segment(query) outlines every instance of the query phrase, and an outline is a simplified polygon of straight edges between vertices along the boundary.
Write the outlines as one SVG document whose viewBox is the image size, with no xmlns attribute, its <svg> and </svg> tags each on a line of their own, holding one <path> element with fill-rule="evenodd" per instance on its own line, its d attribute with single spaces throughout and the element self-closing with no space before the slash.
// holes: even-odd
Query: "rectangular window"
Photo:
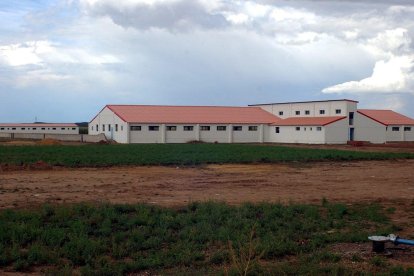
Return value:
<svg viewBox="0 0 414 276">
<path fill-rule="evenodd" d="M 392 127 L 392 131 L 400 131 L 400 127 Z"/>
<path fill-rule="evenodd" d="M 61 130 L 65 130 L 65 128 L 61 128 Z"/>
<path fill-rule="evenodd" d="M 319 110 L 319 114 L 322 115 L 326 114 L 325 113 L 325 110 Z"/>
<path fill-rule="evenodd" d="M 130 130 L 133 131 L 141 131 L 141 126 L 130 126 Z"/>
<path fill-rule="evenodd" d="M 54 130 L 56 130 L 56 128 L 51 128 Z"/>
<path fill-rule="evenodd" d="M 3 127 L 1 128 L 0 129 L 0 130 L 4 130 L 6 128 Z"/>
<path fill-rule="evenodd" d="M 411 131 L 411 127 L 404 127 L 404 131 Z"/>
<path fill-rule="evenodd" d="M 280 128 L 278 127 L 275 128 L 275 133 L 280 133 Z"/>
<path fill-rule="evenodd" d="M 336 109 L 335 112 L 337 114 L 341 114 L 341 109 Z"/>
<path fill-rule="evenodd" d="M 217 126 L 217 131 L 226 131 L 226 126 Z"/>
<path fill-rule="evenodd" d="M 99 131 L 99 126 L 100 125 L 96 124 L 96 131 Z"/>
<path fill-rule="evenodd" d="M 169 131 L 176 131 L 177 130 L 177 126 L 166 126 L 166 130 Z"/>
<path fill-rule="evenodd" d="M 317 127 L 316 129 L 317 131 L 321 131 L 322 129 L 322 127 Z"/>
<path fill-rule="evenodd" d="M 279 115 L 282 116 L 283 115 L 283 111 L 279 111 Z"/>
<path fill-rule="evenodd" d="M 201 126 L 200 129 L 202 131 L 210 131 L 210 126 Z"/>
<path fill-rule="evenodd" d="M 295 111 L 296 116 L 297 115 L 300 115 L 300 111 Z"/>
<path fill-rule="evenodd" d="M 45 128 L 41 128 L 41 130 L 45 130 Z"/>
<path fill-rule="evenodd" d="M 21 128 L 21 130 L 25 130 L 25 128 Z"/>
<path fill-rule="evenodd" d="M 248 130 L 251 131 L 257 131 L 258 129 L 258 127 L 256 126 L 249 126 Z"/>
<path fill-rule="evenodd" d="M 105 124 L 103 124 L 102 127 L 102 131 L 105 131 Z"/>
<path fill-rule="evenodd" d="M 159 131 L 159 126 L 149 126 L 148 129 L 150 131 Z"/>
<path fill-rule="evenodd" d="M 118 132 L 118 124 L 115 124 L 115 131 Z"/>
<path fill-rule="evenodd" d="M 310 115 L 310 110 L 305 110 L 305 115 Z"/>
<path fill-rule="evenodd" d="M 296 132 L 297 131 L 300 131 L 300 127 L 295 127 Z"/>
<path fill-rule="evenodd" d="M 121 131 L 123 131 L 123 125 L 121 125 Z"/>
<path fill-rule="evenodd" d="M 76 130 L 76 128 L 72 128 L 72 130 Z"/>
<path fill-rule="evenodd" d="M 192 126 L 184 126 L 184 131 L 193 131 L 194 127 Z"/>
<path fill-rule="evenodd" d="M 233 131 L 242 131 L 242 126 L 233 126 Z"/>
<path fill-rule="evenodd" d="M 16 130 L 16 128 L 12 128 L 12 130 Z"/>
<path fill-rule="evenodd" d="M 108 124 L 108 131 L 111 131 L 111 124 Z"/>
</svg>

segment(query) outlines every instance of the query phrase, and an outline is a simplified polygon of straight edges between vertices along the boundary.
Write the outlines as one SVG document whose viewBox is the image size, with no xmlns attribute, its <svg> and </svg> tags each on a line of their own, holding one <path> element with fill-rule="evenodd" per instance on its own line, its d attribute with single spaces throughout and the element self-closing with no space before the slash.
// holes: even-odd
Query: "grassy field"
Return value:
<svg viewBox="0 0 414 276">
<path fill-rule="evenodd" d="M 114 275 L 146 271 L 151 273 L 201 275 L 211 274 L 234 275 L 333 275 L 353 275 L 360 272 L 388 273 L 413 275 L 414 271 L 392 266 L 382 257 L 362 256 L 357 253 L 347 257 L 329 251 L 331 244 L 367 242 L 367 236 L 371 234 L 387 234 L 396 229 L 387 219 L 387 210 L 376 204 L 354 205 L 333 204 L 323 201 L 321 205 L 310 205 L 246 204 L 235 207 L 220 203 L 193 203 L 180 209 L 169 209 L 146 205 L 75 205 L 54 207 L 47 205 L 35 210 L 4 210 L 0 212 L 0 271 L 30 271 L 43 267 L 42 273 L 61 275 L 76 273 L 87 275 Z M 356 263 L 358 268 L 350 268 L 345 264 Z"/>
<path fill-rule="evenodd" d="M 0 163 L 17 164 L 29 164 L 41 160 L 52 165 L 77 166 L 102 166 L 125 165 L 194 165 L 208 163 L 243 163 L 266 162 L 284 162 L 295 161 L 302 162 L 317 161 L 368 160 L 397 159 L 414 158 L 414 153 L 396 153 L 364 152 L 318 149 L 291 148 L 282 146 L 273 146 L 229 144 L 161 144 L 147 145 L 95 145 L 73 146 L 0 146 Z"/>
</svg>

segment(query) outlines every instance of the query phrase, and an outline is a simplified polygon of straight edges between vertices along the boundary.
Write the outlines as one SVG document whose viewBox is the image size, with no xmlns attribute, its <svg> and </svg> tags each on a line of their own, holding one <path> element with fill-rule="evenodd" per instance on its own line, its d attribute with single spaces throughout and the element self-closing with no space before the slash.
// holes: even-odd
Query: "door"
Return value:
<svg viewBox="0 0 414 276">
<path fill-rule="evenodd" d="M 354 131 L 355 133 L 354 128 L 350 128 L 349 136 L 349 140 L 352 141 L 354 141 Z"/>
</svg>

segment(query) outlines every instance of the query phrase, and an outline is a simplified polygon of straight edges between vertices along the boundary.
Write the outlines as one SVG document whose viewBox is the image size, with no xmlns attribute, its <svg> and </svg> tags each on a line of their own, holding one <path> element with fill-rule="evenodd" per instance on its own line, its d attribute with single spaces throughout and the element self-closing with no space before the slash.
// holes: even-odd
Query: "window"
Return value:
<svg viewBox="0 0 414 276">
<path fill-rule="evenodd" d="M 25 130 L 25 128 L 21 128 L 21 130 Z"/>
<path fill-rule="evenodd" d="M 300 127 L 296 127 L 295 129 L 296 131 L 300 131 Z"/>
<path fill-rule="evenodd" d="M 282 116 L 283 116 L 283 111 L 279 111 L 279 115 Z"/>
<path fill-rule="evenodd" d="M 411 127 L 404 127 L 404 131 L 411 131 Z"/>
<path fill-rule="evenodd" d="M 148 129 L 150 131 L 159 131 L 159 126 L 149 126 Z"/>
<path fill-rule="evenodd" d="M 353 125 L 354 119 L 354 112 L 349 112 L 349 125 Z"/>
<path fill-rule="evenodd" d="M 121 131 L 123 131 L 123 125 L 121 125 Z"/>
<path fill-rule="evenodd" d="M 300 115 L 300 111 L 295 111 L 296 116 L 297 115 Z"/>
<path fill-rule="evenodd" d="M 61 128 L 61 130 L 65 130 L 65 128 Z"/>
<path fill-rule="evenodd" d="M 193 131 L 194 127 L 192 126 L 184 126 L 184 131 Z"/>
<path fill-rule="evenodd" d="M 336 109 L 335 112 L 337 114 L 341 114 L 341 109 Z"/>
<path fill-rule="evenodd" d="M 51 128 L 54 130 L 56 130 L 56 128 Z"/>
<path fill-rule="evenodd" d="M 103 124 L 102 127 L 102 131 L 105 131 L 105 124 Z"/>
<path fill-rule="evenodd" d="M 310 110 L 305 110 L 305 115 L 310 115 Z"/>
<path fill-rule="evenodd" d="M 233 126 L 233 131 L 242 131 L 242 126 Z"/>
<path fill-rule="evenodd" d="M 41 130 L 45 130 L 45 128 L 41 128 Z"/>
<path fill-rule="evenodd" d="M 72 130 L 76 130 L 76 128 L 72 128 Z"/>
<path fill-rule="evenodd" d="M 275 128 L 275 133 L 280 133 L 280 128 L 278 127 Z"/>
<path fill-rule="evenodd" d="M 175 126 L 166 126 L 166 130 L 169 131 L 176 131 L 177 129 L 177 127 Z"/>
<path fill-rule="evenodd" d="M 16 130 L 16 128 L 12 128 L 12 130 Z"/>
<path fill-rule="evenodd" d="M 317 127 L 316 129 L 317 131 L 321 131 L 322 129 L 322 127 Z"/>
<path fill-rule="evenodd" d="M 249 126 L 248 130 L 251 131 L 257 131 L 258 129 L 258 127 L 256 126 Z"/>
<path fill-rule="evenodd" d="M 392 127 L 392 131 L 400 131 L 400 127 Z"/>
<path fill-rule="evenodd" d="M 141 131 L 141 126 L 130 126 L 130 130 L 133 131 Z"/>
<path fill-rule="evenodd" d="M 217 131 L 226 131 L 226 126 L 217 126 Z"/>
<path fill-rule="evenodd" d="M 210 131 L 210 126 L 201 126 L 200 129 L 202 131 Z"/>
<path fill-rule="evenodd" d="M 100 125 L 96 124 L 96 131 L 99 131 L 99 126 Z"/>
<path fill-rule="evenodd" d="M 312 131 L 312 127 L 310 127 L 310 131 Z"/>
<path fill-rule="evenodd" d="M 322 115 L 326 114 L 325 113 L 325 110 L 321 109 L 320 111 L 319 109 L 319 114 Z"/>
<path fill-rule="evenodd" d="M 118 124 L 115 124 L 115 131 L 118 132 Z"/>
<path fill-rule="evenodd" d="M 111 131 L 111 124 L 108 124 L 108 131 Z"/>
<path fill-rule="evenodd" d="M 6 128 L 3 127 L 1 128 L 0 129 L 0 130 L 4 130 Z"/>
<path fill-rule="evenodd" d="M 92 132 L 94 128 L 93 127 L 92 125 L 91 128 Z"/>
<path fill-rule="evenodd" d="M 305 132 L 307 130 L 305 126 L 304 129 Z"/>
</svg>

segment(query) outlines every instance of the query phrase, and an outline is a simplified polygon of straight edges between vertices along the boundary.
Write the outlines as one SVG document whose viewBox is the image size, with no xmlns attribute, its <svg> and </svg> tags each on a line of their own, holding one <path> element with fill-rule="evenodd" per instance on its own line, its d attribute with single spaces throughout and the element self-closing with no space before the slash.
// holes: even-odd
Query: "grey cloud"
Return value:
<svg viewBox="0 0 414 276">
<path fill-rule="evenodd" d="M 194 27 L 211 28 L 221 28 L 229 25 L 222 15 L 208 12 L 204 6 L 200 2 L 192 0 L 181 0 L 181 1 L 166 3 L 157 3 L 153 5 L 137 4 L 126 9 L 119 9 L 105 2 L 96 4 L 90 7 L 89 12 L 96 15 L 107 16 L 111 18 L 115 24 L 125 27 L 131 27 L 144 30 L 152 28 L 183 30 L 190 29 Z"/>
</svg>

